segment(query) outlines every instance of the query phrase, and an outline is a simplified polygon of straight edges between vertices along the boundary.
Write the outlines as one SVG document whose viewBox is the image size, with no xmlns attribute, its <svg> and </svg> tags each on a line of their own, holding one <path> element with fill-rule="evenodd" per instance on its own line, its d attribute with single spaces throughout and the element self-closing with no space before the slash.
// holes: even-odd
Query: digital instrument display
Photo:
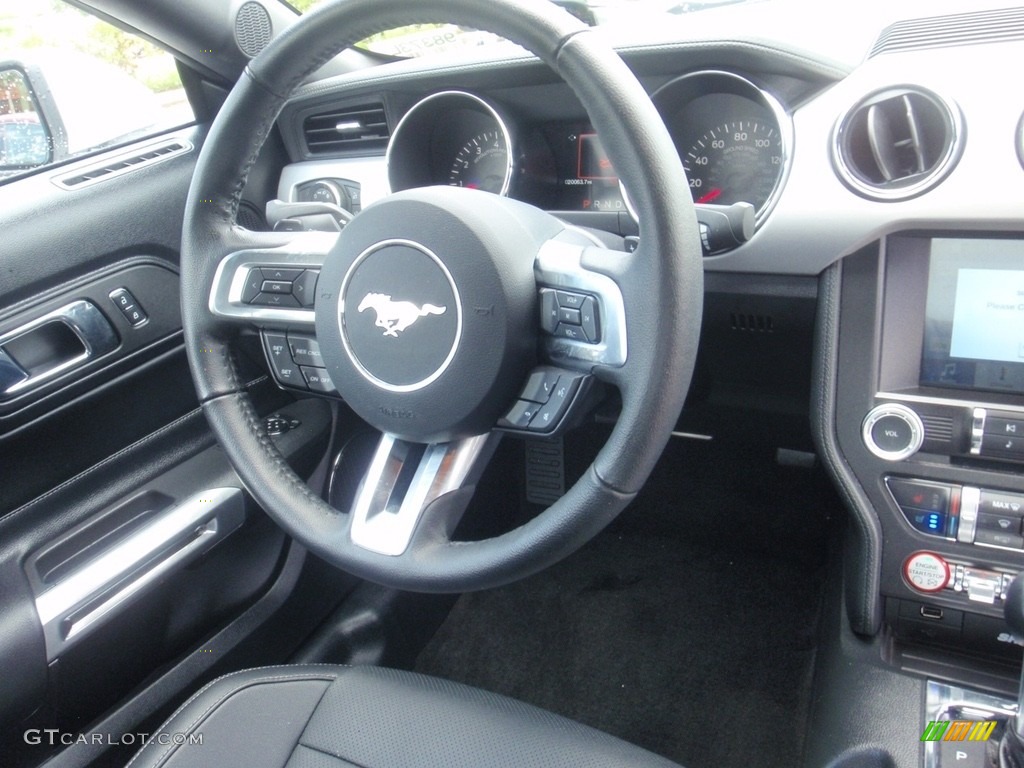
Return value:
<svg viewBox="0 0 1024 768">
<path fill-rule="evenodd" d="M 598 136 L 589 126 L 561 126 L 548 131 L 548 140 L 554 152 L 560 190 L 558 197 L 557 207 L 563 210 L 619 212 L 627 210 L 620 191 L 618 177 Z"/>
<path fill-rule="evenodd" d="M 932 240 L 920 384 L 977 390 L 1024 393 L 1024 240 L 937 238 Z"/>
</svg>

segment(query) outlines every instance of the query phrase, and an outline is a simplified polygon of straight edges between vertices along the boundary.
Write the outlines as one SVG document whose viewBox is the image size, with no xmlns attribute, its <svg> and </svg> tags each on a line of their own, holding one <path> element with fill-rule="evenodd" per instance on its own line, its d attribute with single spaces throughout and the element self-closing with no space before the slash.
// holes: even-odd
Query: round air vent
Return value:
<svg viewBox="0 0 1024 768">
<path fill-rule="evenodd" d="M 871 199 L 889 201 L 903 200 L 922 194 L 936 185 L 952 170 L 960 156 L 963 144 L 963 126 L 960 112 L 955 104 L 923 88 L 901 87 L 878 92 L 864 99 L 839 120 L 833 138 L 833 160 L 839 177 L 854 192 Z"/>
<path fill-rule="evenodd" d="M 241 51 L 251 59 L 260 53 L 271 40 L 272 32 L 271 20 L 268 12 L 259 2 L 249 1 L 240 6 L 236 15 L 235 24 L 235 35 L 236 43 Z"/>
</svg>

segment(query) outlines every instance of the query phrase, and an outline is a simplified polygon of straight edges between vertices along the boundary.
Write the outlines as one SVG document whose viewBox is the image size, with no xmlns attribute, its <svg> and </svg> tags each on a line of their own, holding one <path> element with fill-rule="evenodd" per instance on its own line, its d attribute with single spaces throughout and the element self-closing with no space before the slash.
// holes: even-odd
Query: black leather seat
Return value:
<svg viewBox="0 0 1024 768">
<path fill-rule="evenodd" d="M 516 766 L 574 768 L 634 767 L 669 768 L 676 764 L 604 733 L 518 701 L 444 680 L 381 668 L 308 665 L 254 669 L 228 675 L 209 684 L 181 707 L 129 764 L 133 768 L 238 767 L 251 768 L 414 768 L 456 766 L 479 768 Z"/>
</svg>

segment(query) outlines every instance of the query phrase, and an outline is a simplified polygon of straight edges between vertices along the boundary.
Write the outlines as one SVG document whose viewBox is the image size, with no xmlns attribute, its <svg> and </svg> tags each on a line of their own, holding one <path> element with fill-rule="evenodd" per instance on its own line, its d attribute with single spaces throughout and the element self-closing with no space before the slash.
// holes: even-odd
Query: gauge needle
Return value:
<svg viewBox="0 0 1024 768">
<path fill-rule="evenodd" d="M 711 203 L 722 194 L 722 190 L 719 188 L 714 188 L 704 195 L 695 201 L 698 204 Z"/>
</svg>

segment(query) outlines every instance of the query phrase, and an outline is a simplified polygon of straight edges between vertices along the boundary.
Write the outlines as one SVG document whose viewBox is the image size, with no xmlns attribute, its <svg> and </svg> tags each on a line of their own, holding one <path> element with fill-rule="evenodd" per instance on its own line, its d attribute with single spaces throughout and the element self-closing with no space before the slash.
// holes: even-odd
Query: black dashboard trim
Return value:
<svg viewBox="0 0 1024 768">
<path fill-rule="evenodd" d="M 881 626 L 881 610 L 879 596 L 881 578 L 882 530 L 870 503 L 843 456 L 838 444 L 836 403 L 839 347 L 839 324 L 844 262 L 837 262 L 822 273 L 819 284 L 814 369 L 816 373 L 812 386 L 812 434 L 827 468 L 851 513 L 853 525 L 847 529 L 844 558 L 844 594 L 851 627 L 856 633 L 874 636 Z"/>
</svg>

